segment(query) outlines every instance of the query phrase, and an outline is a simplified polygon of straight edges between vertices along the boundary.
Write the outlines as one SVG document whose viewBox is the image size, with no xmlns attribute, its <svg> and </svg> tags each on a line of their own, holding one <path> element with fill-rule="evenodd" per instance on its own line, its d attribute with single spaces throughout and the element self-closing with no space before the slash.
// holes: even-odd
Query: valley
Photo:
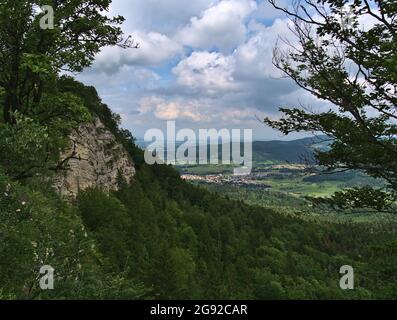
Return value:
<svg viewBox="0 0 397 320">
<path fill-rule="evenodd" d="M 352 171 L 331 173 L 324 172 L 322 168 L 315 165 L 314 158 L 314 151 L 327 148 L 324 137 L 319 137 L 288 141 L 258 141 L 253 143 L 253 168 L 250 175 L 240 176 L 233 174 L 234 165 L 223 165 L 219 160 L 220 164 L 200 165 L 176 165 L 177 169 L 185 180 L 198 184 L 207 184 L 217 186 L 225 186 L 246 187 L 250 189 L 272 191 L 302 198 L 307 196 L 314 197 L 327 197 L 340 190 L 347 188 L 369 185 L 374 186 L 382 186 L 382 181 L 371 178 L 361 173 Z M 219 153 L 218 157 L 221 159 L 221 145 L 218 146 Z"/>
</svg>

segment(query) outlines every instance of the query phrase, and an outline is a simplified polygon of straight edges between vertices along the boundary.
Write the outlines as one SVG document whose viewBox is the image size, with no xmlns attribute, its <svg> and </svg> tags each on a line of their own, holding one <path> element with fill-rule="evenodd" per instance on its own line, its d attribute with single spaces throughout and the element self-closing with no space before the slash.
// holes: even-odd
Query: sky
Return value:
<svg viewBox="0 0 397 320">
<path fill-rule="evenodd" d="M 260 120 L 267 116 L 279 118 L 278 107 L 306 106 L 313 109 L 324 108 L 325 102 L 318 100 L 286 78 L 272 64 L 273 50 L 279 37 L 291 38 L 287 19 L 284 14 L 271 7 L 266 0 L 113 0 L 110 14 L 123 15 L 126 19 L 122 29 L 140 43 L 140 48 L 126 50 L 116 47 L 107 47 L 97 56 L 93 66 L 77 76 L 78 80 L 96 87 L 103 101 L 115 112 L 121 114 L 123 127 L 130 130 L 136 138 L 142 138 L 147 130 L 154 128 L 165 130 L 167 121 L 175 120 L 177 129 L 189 128 L 194 130 L 205 129 L 253 129 L 254 140 L 291 139 L 301 137 L 297 135 L 286 137 L 265 126 Z"/>
</svg>

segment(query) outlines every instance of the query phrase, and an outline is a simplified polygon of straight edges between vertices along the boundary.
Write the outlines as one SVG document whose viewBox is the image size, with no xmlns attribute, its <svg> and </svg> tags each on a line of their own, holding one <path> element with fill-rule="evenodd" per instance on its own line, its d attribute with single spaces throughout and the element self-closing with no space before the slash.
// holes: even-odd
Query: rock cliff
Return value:
<svg viewBox="0 0 397 320">
<path fill-rule="evenodd" d="M 63 158 L 69 158 L 67 165 L 68 170 L 64 171 L 57 180 L 56 187 L 59 192 L 64 196 L 69 197 L 75 197 L 79 192 L 91 187 L 101 187 L 104 191 L 117 190 L 117 178 L 120 173 L 128 183 L 131 182 L 135 174 L 135 168 L 132 160 L 122 145 L 118 143 L 115 136 L 108 130 L 97 117 L 93 122 L 82 125 L 70 135 L 70 146 L 62 155 Z"/>
</svg>

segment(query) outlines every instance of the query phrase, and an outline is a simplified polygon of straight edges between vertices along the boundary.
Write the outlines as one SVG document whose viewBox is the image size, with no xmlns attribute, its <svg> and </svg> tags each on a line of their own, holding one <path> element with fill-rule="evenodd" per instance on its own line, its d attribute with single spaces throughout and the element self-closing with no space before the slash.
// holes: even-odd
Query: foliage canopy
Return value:
<svg viewBox="0 0 397 320">
<path fill-rule="evenodd" d="M 383 201 L 383 207 L 388 207 L 390 192 L 395 194 L 397 190 L 397 121 L 397 3 L 392 0 L 353 0 L 328 0 L 316 1 L 312 0 L 294 1 L 292 8 L 281 7 L 276 0 L 269 0 L 276 8 L 285 12 L 291 19 L 293 25 L 291 29 L 296 36 L 296 41 L 287 52 L 275 49 L 274 64 L 298 84 L 302 88 L 332 106 L 326 111 L 312 112 L 298 107 L 280 109 L 284 116 L 279 120 L 265 119 L 265 123 L 286 134 L 296 131 L 301 131 L 326 134 L 332 141 L 330 150 L 317 152 L 316 156 L 318 163 L 331 171 L 350 170 L 360 170 L 374 177 L 384 179 L 389 186 L 386 190 L 375 192 L 377 199 Z M 348 201 L 358 190 L 346 190 L 345 195 Z M 342 199 L 344 195 L 338 194 L 338 200 Z M 375 208 L 380 209 L 377 201 Z"/>
</svg>

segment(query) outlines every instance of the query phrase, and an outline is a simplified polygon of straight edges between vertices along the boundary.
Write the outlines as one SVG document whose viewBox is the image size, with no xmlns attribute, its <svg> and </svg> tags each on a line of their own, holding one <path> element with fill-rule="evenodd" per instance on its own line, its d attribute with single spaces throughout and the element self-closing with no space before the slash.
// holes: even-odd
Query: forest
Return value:
<svg viewBox="0 0 397 320">
<path fill-rule="evenodd" d="M 363 186 L 337 192 L 331 197 L 310 204 L 294 198 L 240 190 L 218 190 L 192 184 L 182 178 L 175 167 L 164 165 L 147 165 L 132 133 L 122 128 L 121 118 L 104 103 L 94 87 L 84 85 L 71 76 L 91 66 L 97 54 L 106 46 L 117 46 L 126 50 L 139 50 L 134 41 L 123 33 L 120 27 L 124 17 L 108 17 L 110 0 L 36 1 L 20 1 L 0 0 L 0 300 L 30 299 L 34 300 L 67 299 L 328 299 L 395 299 L 397 291 L 397 226 L 395 220 L 382 219 L 372 220 L 339 219 L 317 215 L 316 205 L 327 205 L 346 214 L 347 207 L 372 209 L 370 216 L 385 211 L 394 204 L 397 177 L 396 156 L 395 93 L 389 85 L 396 82 L 396 5 L 394 1 L 384 1 L 379 25 L 361 35 L 357 23 L 352 31 L 342 30 L 331 20 L 319 25 L 318 34 L 332 36 L 348 44 L 346 54 L 366 70 L 376 70 L 367 78 L 373 92 L 350 82 L 341 59 L 327 56 L 322 48 L 331 44 L 325 37 L 317 44 L 303 28 L 297 30 L 305 50 L 293 56 L 298 66 L 281 55 L 275 60 L 288 75 L 322 99 L 333 101 L 340 109 L 313 115 L 298 109 L 282 109 L 285 118 L 264 120 L 266 124 L 286 134 L 296 131 L 321 132 L 334 139 L 329 148 L 316 153 L 319 165 L 330 170 L 358 170 L 386 182 L 380 186 Z M 62 197 L 53 186 L 58 173 L 68 170 L 68 161 L 74 157 L 62 158 L 62 152 L 68 145 L 71 132 L 97 118 L 113 134 L 135 164 L 136 173 L 130 184 L 120 173 L 117 179 L 118 189 L 108 192 L 100 186 L 83 190 L 73 199 Z M 55 29 L 43 30 L 40 26 L 42 15 L 36 8 L 50 2 L 56 4 Z M 55 290 L 42 290 L 40 268 L 49 264 L 55 271 Z M 354 267 L 354 290 L 341 290 L 341 266 Z M 333 10 L 340 10 L 341 1 L 325 0 Z M 378 109 L 379 115 L 372 117 L 366 114 L 368 105 Z M 363 8 L 357 14 L 373 11 Z"/>
<path fill-rule="evenodd" d="M 120 140 L 133 158 L 137 167 L 137 177 L 131 185 L 125 184 L 120 176 L 120 190 L 107 194 L 99 189 L 85 190 L 71 203 L 65 202 L 51 187 L 32 179 L 25 182 L 16 182 L 3 171 L 1 178 L 1 210 L 0 275 L 2 299 L 30 298 L 35 299 L 314 299 L 393 299 L 397 289 L 396 268 L 396 224 L 313 221 L 280 210 L 251 205 L 216 194 L 182 180 L 176 170 L 170 166 L 160 165 L 149 166 L 143 162 L 143 151 L 136 146 L 130 133 L 118 128 L 118 118 L 101 101 L 93 87 L 86 87 L 71 78 L 61 77 L 57 82 L 61 91 L 79 97 L 91 115 L 100 117 Z M 56 291 L 43 291 L 38 287 L 37 271 L 43 263 L 53 266 L 57 273 Z M 344 291 L 339 288 L 339 268 L 344 265 L 354 265 L 356 278 L 356 290 Z"/>
</svg>

